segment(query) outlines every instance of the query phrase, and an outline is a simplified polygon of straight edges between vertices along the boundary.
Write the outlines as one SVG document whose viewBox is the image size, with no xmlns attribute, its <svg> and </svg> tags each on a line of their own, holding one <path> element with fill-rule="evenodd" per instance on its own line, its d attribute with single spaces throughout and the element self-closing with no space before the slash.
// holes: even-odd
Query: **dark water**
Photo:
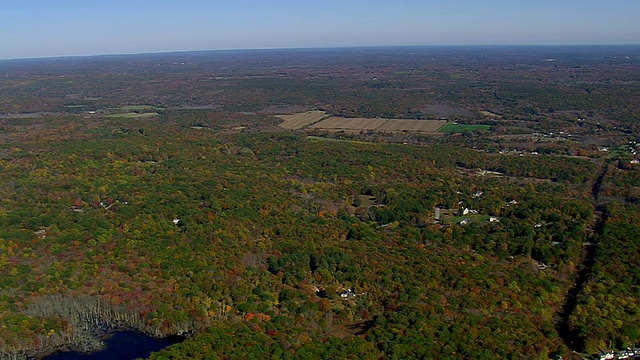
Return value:
<svg viewBox="0 0 640 360">
<path fill-rule="evenodd" d="M 183 337 L 170 337 L 162 339 L 156 339 L 140 333 L 126 331 L 124 332 L 117 332 L 107 339 L 103 340 L 107 347 L 102 351 L 90 354 L 83 354 L 75 352 L 62 352 L 43 358 L 45 360 L 129 360 L 148 357 L 151 352 L 158 351 L 168 346 L 183 341 Z"/>
</svg>

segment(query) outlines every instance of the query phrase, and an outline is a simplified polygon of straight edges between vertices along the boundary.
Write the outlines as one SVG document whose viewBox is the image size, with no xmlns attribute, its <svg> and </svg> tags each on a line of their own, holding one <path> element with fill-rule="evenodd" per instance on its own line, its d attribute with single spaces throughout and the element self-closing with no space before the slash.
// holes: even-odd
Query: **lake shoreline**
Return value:
<svg viewBox="0 0 640 360">
<path fill-rule="evenodd" d="M 186 336 L 176 335 L 171 335 L 163 337 L 155 337 L 146 333 L 130 329 L 122 329 L 111 331 L 99 337 L 99 341 L 103 344 L 101 348 L 86 352 L 78 350 L 66 345 L 58 348 L 49 350 L 36 356 L 33 360 L 51 360 L 81 357 L 84 359 L 98 359 L 106 356 L 113 358 L 109 353 L 119 350 L 126 345 L 133 352 L 132 359 L 139 358 L 141 351 L 147 353 L 158 351 L 174 344 L 180 343 L 186 339 Z M 122 359 L 121 354 L 118 358 Z"/>
</svg>

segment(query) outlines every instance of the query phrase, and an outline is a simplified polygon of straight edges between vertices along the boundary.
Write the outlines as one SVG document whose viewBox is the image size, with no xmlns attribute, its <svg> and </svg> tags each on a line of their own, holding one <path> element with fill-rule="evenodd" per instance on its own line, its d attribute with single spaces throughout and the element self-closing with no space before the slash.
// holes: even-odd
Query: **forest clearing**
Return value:
<svg viewBox="0 0 640 360">
<path fill-rule="evenodd" d="M 312 129 L 334 132 L 340 131 L 351 132 L 370 131 L 394 133 L 401 132 L 421 133 L 436 134 L 438 130 L 447 123 L 443 120 L 418 120 L 373 118 L 375 119 L 363 118 L 348 118 L 334 116 L 308 127 Z"/>
<path fill-rule="evenodd" d="M 325 112 L 321 111 L 311 111 L 307 112 L 289 115 L 281 115 L 275 116 L 285 121 L 279 125 L 281 128 L 293 130 L 302 129 L 311 124 L 313 124 L 327 117 L 328 116 Z"/>
</svg>

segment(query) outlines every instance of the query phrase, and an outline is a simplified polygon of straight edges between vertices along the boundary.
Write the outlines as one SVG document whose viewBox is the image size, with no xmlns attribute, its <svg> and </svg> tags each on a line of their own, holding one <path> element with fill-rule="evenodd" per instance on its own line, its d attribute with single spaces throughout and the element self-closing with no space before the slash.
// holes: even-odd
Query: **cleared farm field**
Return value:
<svg viewBox="0 0 640 360">
<path fill-rule="evenodd" d="M 385 123 L 375 130 L 381 132 L 405 132 L 432 133 L 443 127 L 447 122 L 443 120 L 412 120 L 394 119 L 390 119 Z"/>
<path fill-rule="evenodd" d="M 311 111 L 308 112 L 290 115 L 283 115 L 275 116 L 285 121 L 278 126 L 283 128 L 292 130 L 301 129 L 309 125 L 317 122 L 321 120 L 327 116 L 326 112 L 318 111 Z"/>
<path fill-rule="evenodd" d="M 335 132 L 339 131 L 356 134 L 363 132 L 373 131 L 395 133 L 406 132 L 428 134 L 442 134 L 438 131 L 448 123 L 443 120 L 421 120 L 399 119 L 369 118 L 350 118 L 331 116 L 321 111 L 310 111 L 310 112 L 288 115 L 278 115 L 277 117 L 285 121 L 279 126 L 285 129 L 301 129 L 305 128 Z"/>
<path fill-rule="evenodd" d="M 387 119 L 378 119 L 356 118 L 331 117 L 311 126 L 311 128 L 315 129 L 339 131 L 342 130 L 375 130 L 388 121 Z"/>
<path fill-rule="evenodd" d="M 354 118 L 332 117 L 310 126 L 310 128 L 314 129 L 332 131 L 358 132 L 363 131 L 393 132 L 435 133 L 446 124 L 446 121 L 440 120 L 418 120 L 396 119 L 386 119 L 378 118 L 374 119 L 362 118 Z"/>
</svg>

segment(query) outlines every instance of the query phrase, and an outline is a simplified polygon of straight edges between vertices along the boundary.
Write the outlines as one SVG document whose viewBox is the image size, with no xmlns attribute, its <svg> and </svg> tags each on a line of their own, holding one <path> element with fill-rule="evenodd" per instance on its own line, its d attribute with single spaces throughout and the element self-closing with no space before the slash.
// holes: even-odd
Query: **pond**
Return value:
<svg viewBox="0 0 640 360">
<path fill-rule="evenodd" d="M 184 337 L 174 336 L 161 339 L 155 339 L 144 334 L 128 331 L 112 333 L 108 338 L 104 339 L 105 349 L 99 352 L 89 354 L 85 354 L 76 352 L 61 352 L 45 357 L 44 360 L 124 360 L 142 358 L 147 358 L 151 352 L 158 351 L 170 345 L 183 341 Z"/>
</svg>

